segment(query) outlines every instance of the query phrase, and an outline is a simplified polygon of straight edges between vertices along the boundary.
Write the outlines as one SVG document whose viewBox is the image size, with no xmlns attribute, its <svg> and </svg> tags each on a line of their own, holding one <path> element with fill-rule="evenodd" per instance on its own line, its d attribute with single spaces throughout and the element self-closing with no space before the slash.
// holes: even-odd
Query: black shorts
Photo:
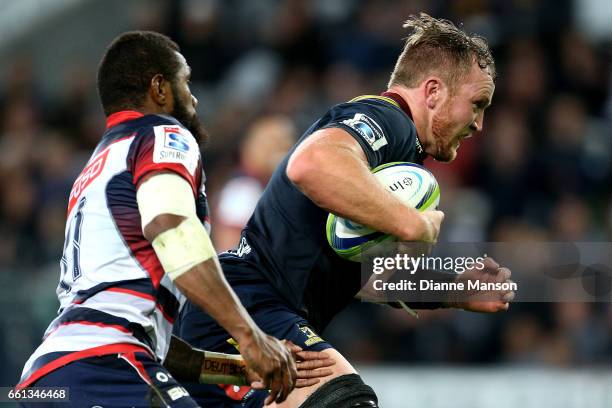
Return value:
<svg viewBox="0 0 612 408">
<path fill-rule="evenodd" d="M 305 350 L 320 351 L 333 347 L 320 337 L 303 317 L 287 306 L 275 289 L 265 280 L 240 281 L 231 277 L 239 275 L 241 266 L 224 264 L 223 268 L 230 284 L 258 326 L 266 333 L 280 339 L 288 339 Z M 238 354 L 235 344 L 227 332 L 197 306 L 188 301 L 181 312 L 179 320 L 175 326 L 175 334 L 195 347 L 206 350 L 234 354 Z M 261 407 L 268 393 L 264 391 L 256 391 L 246 387 L 223 386 L 199 384 L 184 384 L 191 396 L 202 406 L 228 407 Z"/>
</svg>

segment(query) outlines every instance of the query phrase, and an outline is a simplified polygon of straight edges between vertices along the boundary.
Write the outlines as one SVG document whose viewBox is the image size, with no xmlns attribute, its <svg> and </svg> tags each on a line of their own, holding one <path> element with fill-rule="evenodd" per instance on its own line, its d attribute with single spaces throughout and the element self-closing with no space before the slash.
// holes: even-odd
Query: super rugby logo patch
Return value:
<svg viewBox="0 0 612 408">
<path fill-rule="evenodd" d="M 181 164 L 188 170 L 190 174 L 194 175 L 197 165 L 199 157 L 199 149 L 197 143 L 192 135 L 185 129 L 178 126 L 164 125 L 154 126 L 155 141 L 153 159 L 154 163 L 174 163 Z"/>
<path fill-rule="evenodd" d="M 164 146 L 168 148 L 180 151 L 184 153 L 189 153 L 189 144 L 187 139 L 173 128 L 166 128 L 164 138 Z"/>
<path fill-rule="evenodd" d="M 375 151 L 388 143 L 380 126 L 372 119 L 364 114 L 356 113 L 353 118 L 342 121 L 342 123 L 348 126 L 357 132 Z"/>
</svg>

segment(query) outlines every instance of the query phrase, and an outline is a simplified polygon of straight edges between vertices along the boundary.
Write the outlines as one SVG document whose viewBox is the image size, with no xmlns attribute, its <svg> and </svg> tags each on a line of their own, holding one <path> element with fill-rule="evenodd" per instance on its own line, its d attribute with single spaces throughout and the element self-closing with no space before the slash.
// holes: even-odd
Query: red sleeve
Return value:
<svg viewBox="0 0 612 408">
<path fill-rule="evenodd" d="M 138 185 L 145 175 L 156 172 L 169 171 L 176 173 L 188 181 L 192 188 L 195 198 L 198 194 L 198 188 L 201 170 L 201 161 L 198 143 L 188 130 L 176 125 L 160 125 L 147 129 L 136 137 L 128 158 L 128 165 L 133 175 L 133 184 Z"/>
</svg>

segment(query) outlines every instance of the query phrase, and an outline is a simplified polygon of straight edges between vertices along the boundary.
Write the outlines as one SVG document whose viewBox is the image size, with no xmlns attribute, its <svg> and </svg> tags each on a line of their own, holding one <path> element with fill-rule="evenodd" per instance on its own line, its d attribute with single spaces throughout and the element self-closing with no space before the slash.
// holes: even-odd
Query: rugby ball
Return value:
<svg viewBox="0 0 612 408">
<path fill-rule="evenodd" d="M 440 190 L 437 181 L 431 172 L 418 164 L 403 162 L 394 162 L 381 165 L 372 170 L 375 177 L 390 192 L 406 205 L 421 211 L 436 208 L 439 202 Z M 377 231 L 330 213 L 327 219 L 326 229 L 327 241 L 334 251 L 340 256 L 351 261 L 359 262 L 362 252 L 384 242 L 389 242 L 397 240 L 393 236 Z"/>
</svg>

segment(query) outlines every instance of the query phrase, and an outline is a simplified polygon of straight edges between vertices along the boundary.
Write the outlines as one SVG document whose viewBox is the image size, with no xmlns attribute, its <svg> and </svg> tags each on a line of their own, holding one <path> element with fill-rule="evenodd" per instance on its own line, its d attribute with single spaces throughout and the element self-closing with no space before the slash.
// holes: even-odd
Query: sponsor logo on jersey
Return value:
<svg viewBox="0 0 612 408">
<path fill-rule="evenodd" d="M 251 253 L 252 249 L 246 240 L 246 238 L 242 237 L 238 247 L 236 250 L 236 255 L 240 257 L 242 257 Z"/>
<path fill-rule="evenodd" d="M 307 339 L 304 343 L 307 346 L 311 346 L 313 345 L 325 341 L 317 334 L 316 334 L 312 328 L 306 325 L 301 325 L 300 327 L 299 325 L 299 330 L 306 335 Z"/>
<path fill-rule="evenodd" d="M 423 154 L 423 149 L 418 137 L 418 134 L 415 138 L 415 144 L 417 151 L 419 154 Z"/>
<path fill-rule="evenodd" d="M 74 206 L 77 202 L 85 188 L 89 186 L 101 173 L 105 165 L 110 149 L 107 149 L 92 159 L 77 178 L 74 183 L 69 197 L 68 214 L 69 214 Z"/>
<path fill-rule="evenodd" d="M 357 132 L 375 151 L 384 146 L 388 143 L 381 128 L 375 121 L 365 114 L 358 113 L 351 119 L 347 119 L 341 122 Z"/>
<path fill-rule="evenodd" d="M 173 127 L 164 127 L 164 146 L 184 153 L 188 152 L 190 148 L 188 141 L 184 136 L 179 133 L 179 128 Z"/>
<path fill-rule="evenodd" d="M 157 372 L 156 375 L 156 379 L 161 382 L 168 382 L 169 378 L 169 376 L 163 372 Z"/>
<path fill-rule="evenodd" d="M 175 401 L 183 397 L 188 397 L 189 395 L 187 391 L 182 387 L 178 386 L 168 390 L 167 393 L 171 400 Z"/>
<path fill-rule="evenodd" d="M 174 163 L 181 164 L 188 170 L 190 174 L 195 175 L 195 172 L 199 158 L 199 149 L 197 143 L 193 137 L 187 130 L 177 126 L 160 125 L 154 127 L 155 139 L 153 158 L 153 163 Z"/>
</svg>

